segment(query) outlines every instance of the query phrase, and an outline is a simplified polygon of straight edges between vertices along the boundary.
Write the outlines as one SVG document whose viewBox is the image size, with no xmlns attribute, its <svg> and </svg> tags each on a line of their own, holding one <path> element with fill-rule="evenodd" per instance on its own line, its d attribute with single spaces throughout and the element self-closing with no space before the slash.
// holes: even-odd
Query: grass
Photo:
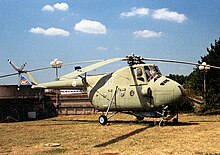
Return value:
<svg viewBox="0 0 220 155">
<path fill-rule="evenodd" d="M 50 150 L 49 150 L 44 153 L 47 154 L 60 154 L 65 152 L 66 150 L 67 149 L 59 148 L 55 148 Z M 41 152 L 41 154 L 42 154 L 42 153 Z"/>
<path fill-rule="evenodd" d="M 156 154 L 160 155 L 167 154 L 184 154 L 207 155 L 220 155 L 220 143 L 219 139 L 220 135 L 220 115 L 209 116 L 180 115 L 179 119 L 180 123 L 176 126 L 169 125 L 162 127 L 152 125 L 153 119 L 146 119 L 141 122 L 135 122 L 132 116 L 122 114 L 118 114 L 110 120 L 108 124 L 105 126 L 100 125 L 97 120 L 100 115 L 83 115 L 61 116 L 44 120 L 26 122 L 6 123 L 0 123 L 0 154 L 34 154 L 38 155 L 47 154 L 77 154 L 88 155 L 93 154 L 110 155 L 133 154 Z M 57 147 L 44 147 L 48 143 L 60 143 L 61 145 Z"/>
</svg>

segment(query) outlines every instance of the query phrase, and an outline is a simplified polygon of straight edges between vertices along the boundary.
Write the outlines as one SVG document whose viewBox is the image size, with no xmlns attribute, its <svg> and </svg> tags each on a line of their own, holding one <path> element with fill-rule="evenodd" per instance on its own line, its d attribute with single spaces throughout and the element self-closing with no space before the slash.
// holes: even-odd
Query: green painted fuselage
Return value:
<svg viewBox="0 0 220 155">
<path fill-rule="evenodd" d="M 111 103 L 110 111 L 131 111 L 135 112 L 142 111 L 148 111 L 169 105 L 170 106 L 177 106 L 180 102 L 182 98 L 182 90 L 180 84 L 166 77 L 162 76 L 156 65 L 152 64 L 138 64 L 131 66 L 125 67 L 114 72 L 109 74 L 98 75 L 86 76 L 86 82 L 83 83 L 80 77 L 72 79 L 56 81 L 37 85 L 33 87 L 54 88 L 71 88 L 81 87 L 86 84 L 87 91 L 90 102 L 93 104 L 94 108 L 100 111 L 106 111 L 107 107 Z"/>
</svg>

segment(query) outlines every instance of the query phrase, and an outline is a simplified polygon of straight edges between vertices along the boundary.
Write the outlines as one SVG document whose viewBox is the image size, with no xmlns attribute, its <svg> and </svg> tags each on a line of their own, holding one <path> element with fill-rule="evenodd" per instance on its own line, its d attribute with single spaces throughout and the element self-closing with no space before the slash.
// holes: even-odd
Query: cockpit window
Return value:
<svg viewBox="0 0 220 155">
<path fill-rule="evenodd" d="M 156 73 L 159 75 L 161 75 L 161 73 L 158 67 L 159 66 L 154 66 L 155 68 Z"/>
<path fill-rule="evenodd" d="M 145 71 L 148 82 L 151 78 L 150 68 L 148 66 L 144 66 Z"/>
<path fill-rule="evenodd" d="M 148 81 L 154 78 L 155 77 L 160 77 L 161 75 L 161 73 L 158 67 L 159 66 L 144 66 L 145 72 L 146 72 L 146 76 Z"/>
</svg>

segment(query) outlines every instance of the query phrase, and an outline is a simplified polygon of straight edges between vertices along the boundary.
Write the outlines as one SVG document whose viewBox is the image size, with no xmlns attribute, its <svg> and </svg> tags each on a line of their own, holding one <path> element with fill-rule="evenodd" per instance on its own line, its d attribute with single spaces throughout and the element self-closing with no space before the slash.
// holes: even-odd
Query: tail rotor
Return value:
<svg viewBox="0 0 220 155">
<path fill-rule="evenodd" d="M 15 64 L 10 60 L 8 58 L 8 62 L 17 73 L 18 75 L 18 81 L 17 79 L 18 83 L 18 91 L 20 89 L 20 85 L 21 85 L 20 81 L 21 79 L 21 75 L 22 73 L 26 73 L 26 71 L 24 71 L 24 69 L 27 63 L 24 63 L 19 69 L 16 64 Z"/>
</svg>

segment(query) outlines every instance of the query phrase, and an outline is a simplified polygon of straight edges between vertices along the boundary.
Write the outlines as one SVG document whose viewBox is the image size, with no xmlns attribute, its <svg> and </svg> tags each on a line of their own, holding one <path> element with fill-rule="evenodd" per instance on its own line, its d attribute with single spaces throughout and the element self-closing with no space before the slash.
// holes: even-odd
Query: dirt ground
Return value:
<svg viewBox="0 0 220 155">
<path fill-rule="evenodd" d="M 88 155 L 92 154 L 109 155 L 145 154 L 160 155 L 172 154 L 203 155 L 220 155 L 220 115 L 216 116 L 196 116 L 183 114 L 179 116 L 180 123 L 173 127 L 169 122 L 167 126 L 160 127 L 153 125 L 153 119 L 145 119 L 141 122 L 135 122 L 133 117 L 128 115 L 120 114 L 112 118 L 106 126 L 99 125 L 98 120 L 99 115 L 83 115 L 61 116 L 44 120 L 10 123 L 0 123 L 0 155 L 23 155 L 34 154 L 38 155 L 51 154 L 71 154 Z"/>
</svg>

